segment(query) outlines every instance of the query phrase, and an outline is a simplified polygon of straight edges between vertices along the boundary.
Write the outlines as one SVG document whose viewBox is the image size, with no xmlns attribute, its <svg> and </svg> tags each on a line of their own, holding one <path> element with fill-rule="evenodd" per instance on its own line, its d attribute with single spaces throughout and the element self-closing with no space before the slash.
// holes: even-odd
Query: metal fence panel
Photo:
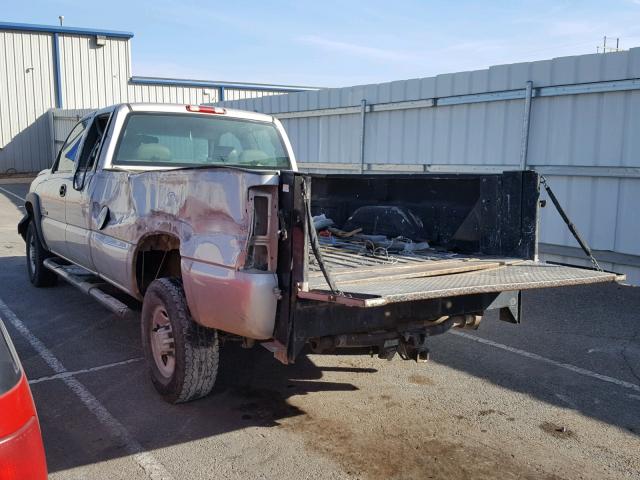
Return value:
<svg viewBox="0 0 640 480">
<path fill-rule="evenodd" d="M 49 160 L 48 167 L 52 164 L 54 159 L 70 132 L 80 119 L 94 110 L 95 109 L 53 109 L 50 113 L 52 120 L 52 144 L 51 149 L 52 153 Z"/>
</svg>

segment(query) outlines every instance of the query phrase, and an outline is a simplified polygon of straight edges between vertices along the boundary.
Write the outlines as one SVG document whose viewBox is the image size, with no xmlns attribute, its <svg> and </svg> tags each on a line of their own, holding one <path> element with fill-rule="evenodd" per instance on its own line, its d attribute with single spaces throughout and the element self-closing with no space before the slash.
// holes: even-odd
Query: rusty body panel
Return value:
<svg viewBox="0 0 640 480">
<path fill-rule="evenodd" d="M 143 252 L 157 248 L 161 251 L 179 250 L 179 261 L 172 273 L 180 275 L 193 319 L 204 326 L 255 339 L 270 339 L 273 334 L 279 290 L 275 269 L 277 258 L 277 216 L 279 173 L 278 169 L 265 169 L 199 165 L 191 168 L 150 166 L 148 162 L 129 167 L 112 165 L 130 113 L 168 113 L 184 115 L 184 105 L 140 105 L 116 105 L 94 115 L 111 115 L 95 170 L 84 173 L 82 189 L 75 189 L 76 175 L 47 169 L 34 180 L 31 191 L 48 199 L 41 218 L 49 248 L 53 253 L 94 273 L 136 299 L 142 300 L 148 282 L 141 279 L 145 274 Z M 248 259 L 254 200 L 255 195 L 269 198 L 269 229 L 265 237 L 271 253 L 267 269 L 254 269 Z M 250 112 L 226 111 L 225 117 L 239 121 L 272 123 L 279 132 L 294 170 L 295 159 L 281 124 L 271 117 Z M 68 208 L 71 194 L 74 198 L 73 212 Z M 65 183 L 67 196 L 57 189 Z M 161 272 L 151 272 L 152 280 Z"/>
</svg>

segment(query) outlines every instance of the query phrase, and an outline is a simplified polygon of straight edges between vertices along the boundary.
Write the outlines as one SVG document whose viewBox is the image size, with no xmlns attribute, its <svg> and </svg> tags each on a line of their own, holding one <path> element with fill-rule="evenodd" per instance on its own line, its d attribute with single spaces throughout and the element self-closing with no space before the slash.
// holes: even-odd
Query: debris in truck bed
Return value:
<svg viewBox="0 0 640 480">
<path fill-rule="evenodd" d="M 347 220 L 344 226 L 344 230 L 352 230 L 356 228 L 362 228 L 363 233 L 370 235 L 382 235 L 387 237 L 394 238 L 399 236 L 419 241 L 425 240 L 426 237 L 422 220 L 409 209 L 407 208 L 395 206 L 377 205 L 378 206 L 364 206 L 356 209 L 353 213 Z"/>
<path fill-rule="evenodd" d="M 408 238 L 400 236 L 389 238 L 383 235 L 370 235 L 358 234 L 354 236 L 355 240 L 360 240 L 364 242 L 366 247 L 374 251 L 378 249 L 384 249 L 388 252 L 398 252 L 409 253 L 431 249 L 427 241 L 415 242 Z"/>
<path fill-rule="evenodd" d="M 437 252 L 429 246 L 427 242 L 423 242 L 415 243 L 410 240 L 399 237 L 391 239 L 381 235 L 377 236 L 365 235 L 358 233 L 349 232 L 352 236 L 340 238 L 337 236 L 326 236 L 320 235 L 319 242 L 322 247 L 330 246 L 347 254 L 354 255 L 355 258 L 362 257 L 370 258 L 379 260 L 387 264 L 394 264 L 398 262 L 398 257 L 413 257 L 425 259 L 435 259 L 452 258 L 457 256 L 457 254 L 448 252 Z M 314 264 L 313 255 L 310 259 L 310 263 Z"/>
<path fill-rule="evenodd" d="M 349 238 L 361 232 L 362 232 L 362 228 L 357 228 L 353 230 L 348 232 L 334 227 L 329 227 L 328 230 L 330 232 L 337 237 L 344 238 Z"/>
<path fill-rule="evenodd" d="M 389 254 L 400 253 L 409 255 L 415 252 L 422 252 L 431 248 L 428 242 L 423 239 L 423 223 L 410 210 L 394 206 L 374 206 L 372 207 L 360 207 L 350 216 L 342 230 L 336 227 L 334 221 L 323 213 L 313 216 L 313 225 L 324 245 L 338 245 L 338 238 L 349 242 L 358 249 L 358 254 L 385 259 L 389 264 L 397 261 Z M 411 238 L 402 234 L 411 234 Z M 360 221 L 364 226 L 357 226 Z M 344 247 L 344 242 L 339 244 Z M 374 233 L 379 231 L 384 233 Z"/>
<path fill-rule="evenodd" d="M 333 225 L 334 225 L 334 221 L 332 219 L 328 218 L 327 218 L 325 214 L 323 214 L 319 215 L 313 216 L 313 223 L 316 230 L 317 231 L 319 231 L 327 228 Z"/>
</svg>

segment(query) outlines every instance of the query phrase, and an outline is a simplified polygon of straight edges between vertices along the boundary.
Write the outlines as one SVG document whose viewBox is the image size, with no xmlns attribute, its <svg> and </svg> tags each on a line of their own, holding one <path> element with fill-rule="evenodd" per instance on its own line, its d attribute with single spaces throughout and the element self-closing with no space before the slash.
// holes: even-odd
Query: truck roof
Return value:
<svg viewBox="0 0 640 480">
<path fill-rule="evenodd" d="M 186 107 L 190 104 L 145 103 L 122 103 L 108 109 L 115 108 L 116 110 L 121 106 L 126 107 L 128 106 L 132 111 L 141 112 L 155 112 L 178 113 L 191 113 L 195 115 L 201 114 L 197 112 L 190 112 Z M 274 117 L 272 116 L 260 113 L 241 110 L 231 109 L 224 107 L 226 112 L 224 116 L 257 121 L 270 122 L 274 122 Z"/>
</svg>

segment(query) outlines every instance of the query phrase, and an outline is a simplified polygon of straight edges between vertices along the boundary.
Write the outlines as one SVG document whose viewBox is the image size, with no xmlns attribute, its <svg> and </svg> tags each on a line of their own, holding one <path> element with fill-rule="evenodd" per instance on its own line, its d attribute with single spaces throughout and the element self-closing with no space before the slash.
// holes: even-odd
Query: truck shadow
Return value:
<svg viewBox="0 0 640 480">
<path fill-rule="evenodd" d="M 619 428 L 640 437 L 640 323 L 637 312 L 640 308 L 640 288 L 615 284 L 603 284 L 560 288 L 523 292 L 523 323 L 519 325 L 507 324 L 498 320 L 497 315 L 487 315 L 477 332 L 463 330 L 467 334 L 489 340 L 495 344 L 479 343 L 468 337 L 445 335 L 433 339 L 432 357 L 434 361 L 515 392 L 519 392 L 560 408 L 573 411 Z M 491 405 L 493 397 L 484 400 L 479 416 L 489 411 L 509 421 L 509 416 L 500 411 L 500 405 Z M 531 411 L 521 413 L 527 416 L 532 415 Z M 540 418 L 541 426 L 547 418 Z"/>
<path fill-rule="evenodd" d="M 226 344 L 220 360 L 227 368 L 221 368 L 213 396 L 232 400 L 233 410 L 239 412 L 238 417 L 245 422 L 249 421 L 264 426 L 278 425 L 280 420 L 291 416 L 304 415 L 304 411 L 287 402 L 290 397 L 319 392 L 335 391 L 346 392 L 354 391 L 358 388 L 351 383 L 326 382 L 322 380 L 325 371 L 340 372 L 352 374 L 374 373 L 378 370 L 368 368 L 338 367 L 318 367 L 305 353 L 298 358 L 295 364 L 286 366 L 275 360 L 270 352 L 258 347 L 247 351 L 234 344 Z"/>
<path fill-rule="evenodd" d="M 96 382 L 97 378 L 87 376 L 78 378 L 126 428 L 146 451 L 204 440 L 203 448 L 210 448 L 213 456 L 220 443 L 240 442 L 234 451 L 242 450 L 243 437 L 225 435 L 224 440 L 220 436 L 230 432 L 241 431 L 251 427 L 275 427 L 292 418 L 305 415 L 305 411 L 290 401 L 293 397 L 320 392 L 353 392 L 358 389 L 350 382 L 334 382 L 322 380 L 324 370 L 317 366 L 305 355 L 300 356 L 295 365 L 283 366 L 270 353 L 259 346 L 246 351 L 234 343 L 225 345 L 221 351 L 219 373 L 213 392 L 205 398 L 180 405 L 170 405 L 163 401 L 152 387 L 142 362 L 137 364 L 124 375 L 122 371 L 105 371 L 100 377 L 101 389 Z M 87 433 L 86 424 L 96 424 L 95 419 L 77 410 L 84 419 L 83 428 L 65 423 L 67 443 L 61 446 L 58 434 L 48 435 L 48 426 L 59 432 L 62 419 L 46 406 L 41 408 L 43 402 L 38 402 L 47 453 L 49 471 L 54 472 L 128 455 L 125 446 L 99 445 L 91 441 L 93 436 Z M 344 368 L 349 375 L 375 373 L 375 369 Z"/>
<path fill-rule="evenodd" d="M 124 371 L 104 371 L 97 383 L 98 378 L 86 376 L 78 378 L 124 426 L 146 451 L 203 440 L 205 448 L 210 448 L 214 452 L 221 442 L 228 443 L 247 441 L 235 436 L 225 436 L 223 441 L 220 435 L 253 427 L 275 427 L 293 417 L 305 415 L 305 411 L 291 402 L 292 397 L 320 392 L 335 391 L 349 393 L 358 389 L 351 383 L 322 381 L 323 371 L 306 356 L 301 356 L 296 364 L 288 366 L 280 365 L 269 352 L 260 348 L 245 351 L 234 344 L 228 344 L 222 349 L 219 375 L 213 392 L 205 398 L 180 405 L 169 405 L 160 398 L 151 385 L 142 361 L 122 375 Z M 64 418 L 41 399 L 37 397 L 47 455 L 49 471 L 54 472 L 128 455 L 125 445 L 117 446 L 118 441 L 100 434 L 103 442 L 96 443 L 93 435 L 86 426 L 95 424 L 98 430 L 104 430 L 80 405 L 71 407 Z M 373 373 L 374 369 L 348 369 L 348 374 Z M 69 421 L 69 415 L 78 415 L 82 420 Z M 41 393 L 39 388 L 33 390 L 36 397 Z"/>
</svg>

